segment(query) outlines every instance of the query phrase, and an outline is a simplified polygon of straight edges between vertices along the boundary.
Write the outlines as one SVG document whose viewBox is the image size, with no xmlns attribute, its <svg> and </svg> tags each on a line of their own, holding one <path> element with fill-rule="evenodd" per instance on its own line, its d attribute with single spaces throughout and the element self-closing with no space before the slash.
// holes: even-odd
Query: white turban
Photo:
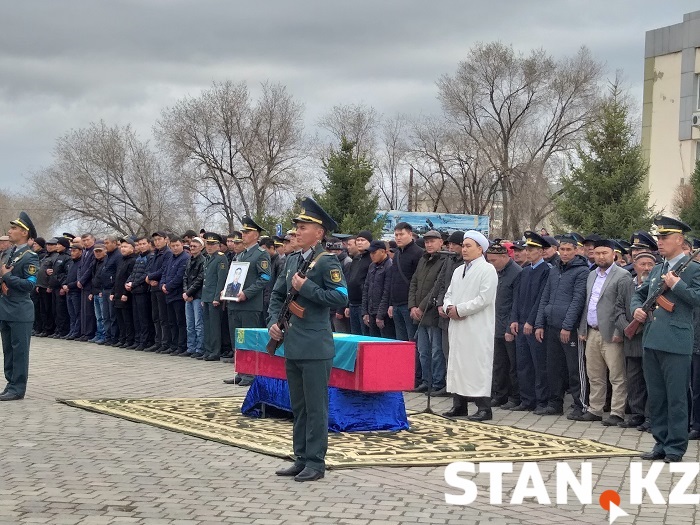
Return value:
<svg viewBox="0 0 700 525">
<path fill-rule="evenodd" d="M 484 254 L 487 250 L 489 248 L 490 244 L 487 238 L 481 233 L 477 231 L 473 230 L 469 230 L 464 233 L 464 238 L 466 239 L 468 238 L 473 240 L 477 243 L 482 247 Z"/>
</svg>

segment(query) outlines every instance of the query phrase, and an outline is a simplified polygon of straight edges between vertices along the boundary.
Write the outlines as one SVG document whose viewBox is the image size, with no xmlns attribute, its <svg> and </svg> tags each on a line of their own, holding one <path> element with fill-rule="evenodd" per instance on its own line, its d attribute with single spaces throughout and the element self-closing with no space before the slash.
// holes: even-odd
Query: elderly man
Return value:
<svg viewBox="0 0 700 525">
<path fill-rule="evenodd" d="M 644 323 L 643 341 L 643 368 L 648 391 L 652 434 L 656 442 L 653 450 L 642 455 L 642 459 L 653 460 L 663 460 L 668 463 L 681 461 L 688 447 L 688 403 L 687 392 L 690 382 L 691 360 L 693 349 L 693 310 L 700 305 L 700 266 L 692 262 L 680 275 L 673 271 L 688 260 L 683 251 L 684 233 L 690 231 L 690 227 L 681 221 L 662 216 L 656 219 L 659 252 L 665 263 L 655 266 L 648 278 L 635 292 L 630 306 L 634 319 Z M 669 287 L 662 295 L 675 306 L 670 312 L 663 308 L 657 308 L 649 315 L 641 307 L 648 297 L 655 292 L 662 283 Z"/>
<path fill-rule="evenodd" d="M 484 255 L 489 246 L 488 240 L 479 232 L 470 230 L 464 233 L 462 256 L 465 263 L 457 267 L 453 273 L 452 280 L 444 298 L 443 309 L 450 319 L 449 336 L 451 349 L 447 372 L 447 391 L 454 393 L 453 408 L 443 415 L 450 417 L 467 415 L 467 403 L 469 396 L 477 403 L 478 412 L 468 419 L 476 421 L 483 421 L 493 419 L 490 404 L 494 345 L 495 315 L 495 303 L 498 284 L 498 276 L 495 268 L 485 260 Z"/>
</svg>

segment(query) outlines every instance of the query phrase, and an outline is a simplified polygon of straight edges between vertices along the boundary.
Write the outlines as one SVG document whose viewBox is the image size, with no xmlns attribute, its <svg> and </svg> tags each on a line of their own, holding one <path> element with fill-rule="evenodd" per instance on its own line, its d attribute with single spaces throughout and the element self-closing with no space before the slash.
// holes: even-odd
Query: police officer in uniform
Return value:
<svg viewBox="0 0 700 525">
<path fill-rule="evenodd" d="M 265 288 L 270 280 L 270 257 L 266 250 L 259 246 L 258 242 L 262 228 L 251 217 L 243 217 L 241 232 L 243 249 L 236 255 L 236 262 L 249 262 L 247 274 L 241 290 L 237 294 L 237 301 L 228 301 L 226 307 L 228 314 L 228 322 L 232 348 L 235 348 L 236 328 L 259 328 L 265 326 L 263 322 L 263 293 Z M 242 386 L 249 386 L 252 382 L 253 376 L 241 375 L 233 378 L 233 383 Z M 230 384 L 232 379 L 226 379 L 226 383 Z"/>
<path fill-rule="evenodd" d="M 672 270 L 688 259 L 683 251 L 684 233 L 692 230 L 686 223 L 662 215 L 656 219 L 659 252 L 665 261 L 655 266 L 648 278 L 636 291 L 632 297 L 630 308 L 635 319 L 645 324 L 642 338 L 644 377 L 647 385 L 652 434 L 656 443 L 652 450 L 641 455 L 642 460 L 663 460 L 668 463 L 681 461 L 688 447 L 688 386 L 690 382 L 691 359 L 693 348 L 693 309 L 700 306 L 700 265 L 693 262 L 678 276 L 673 274 Z M 659 306 L 648 316 L 641 307 L 649 295 L 653 293 L 663 281 L 670 288 L 662 295 L 675 305 L 671 313 Z"/>
<path fill-rule="evenodd" d="M 330 309 L 344 306 L 348 299 L 347 287 L 339 260 L 333 254 L 324 250 L 322 243 L 325 234 L 337 228 L 335 221 L 311 198 L 304 198 L 301 204 L 301 211 L 294 221 L 297 225 L 297 238 L 300 252 L 287 257 L 284 272 L 277 281 L 271 295 L 269 333 L 273 339 L 278 340 L 284 337 L 286 371 L 294 420 L 293 427 L 293 445 L 295 461 L 291 467 L 275 471 L 279 476 L 293 476 L 296 481 L 314 481 L 323 477 L 325 470 L 325 456 L 328 444 L 328 383 L 334 355 L 334 344 L 329 315 Z M 277 324 L 278 316 L 287 294 L 293 288 L 299 292 L 297 303 L 305 309 L 303 318 L 291 316 L 288 330 L 283 334 Z M 305 278 L 298 275 L 297 270 L 308 257 L 313 261 Z"/>
<path fill-rule="evenodd" d="M 18 219 L 11 221 L 8 235 L 14 245 L 0 263 L 0 335 L 2 342 L 5 376 L 8 383 L 0 396 L 0 401 L 22 400 L 25 395 L 29 363 L 29 351 L 34 315 L 34 310 L 30 295 L 36 284 L 36 278 L 39 262 L 37 255 L 29 249 L 28 241 L 37 237 L 37 232 L 29 216 L 24 212 L 20 212 Z"/>
<path fill-rule="evenodd" d="M 225 254 L 219 250 L 222 238 L 219 234 L 208 232 L 204 236 L 206 250 L 208 255 L 204 264 L 204 279 L 202 291 L 203 321 L 204 339 L 203 354 L 195 359 L 203 359 L 207 361 L 219 361 L 221 352 L 221 318 L 222 306 L 220 302 L 220 296 L 225 284 L 229 265 Z"/>
</svg>

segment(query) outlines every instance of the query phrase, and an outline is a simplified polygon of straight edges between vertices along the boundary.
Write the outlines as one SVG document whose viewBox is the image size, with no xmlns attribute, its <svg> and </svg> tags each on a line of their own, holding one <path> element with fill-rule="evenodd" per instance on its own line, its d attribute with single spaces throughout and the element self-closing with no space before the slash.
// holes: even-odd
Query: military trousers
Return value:
<svg viewBox="0 0 700 525">
<path fill-rule="evenodd" d="M 212 302 L 202 302 L 203 310 L 204 338 L 203 350 L 204 348 L 204 355 L 213 356 L 221 356 L 221 319 L 222 305 L 214 306 Z"/>
<path fill-rule="evenodd" d="M 286 372 L 289 388 L 291 405 L 293 414 L 293 448 L 296 464 L 311 468 L 319 472 L 325 472 L 325 457 L 328 446 L 328 408 L 329 404 L 328 387 L 333 358 L 314 360 L 285 360 Z"/>
<path fill-rule="evenodd" d="M 506 341 L 505 337 L 494 337 L 494 353 L 492 383 L 492 398 L 503 404 L 508 401 L 510 401 L 516 404 L 520 404 L 520 394 L 516 361 L 516 345 L 515 340 L 511 341 Z"/>
<path fill-rule="evenodd" d="M 33 322 L 24 322 L 0 321 L 0 338 L 2 342 L 4 363 L 4 372 L 7 383 L 7 392 L 13 394 L 20 396 L 25 395 L 28 376 L 29 360 L 29 351 Z"/>
<path fill-rule="evenodd" d="M 688 386 L 690 382 L 691 363 L 692 359 L 691 354 L 679 354 L 644 348 L 643 365 L 645 381 L 647 385 L 651 426 L 651 432 L 656 442 L 653 451 L 670 455 L 684 456 L 688 446 Z"/>
</svg>

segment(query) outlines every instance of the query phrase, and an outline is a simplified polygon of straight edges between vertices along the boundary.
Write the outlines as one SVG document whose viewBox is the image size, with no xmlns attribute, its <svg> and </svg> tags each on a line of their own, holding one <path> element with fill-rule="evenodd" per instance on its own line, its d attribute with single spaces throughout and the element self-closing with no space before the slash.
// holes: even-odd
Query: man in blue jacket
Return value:
<svg viewBox="0 0 700 525">
<path fill-rule="evenodd" d="M 170 240 L 170 248 L 172 255 L 165 264 L 161 281 L 161 289 L 165 297 L 170 329 L 170 351 L 161 353 L 168 353 L 172 355 L 180 355 L 187 353 L 187 336 L 185 310 L 185 302 L 182 296 L 183 292 L 183 282 L 185 269 L 190 258 L 190 254 L 185 251 L 181 238 L 174 236 Z"/>
<path fill-rule="evenodd" d="M 547 406 L 535 411 L 537 415 L 563 415 L 563 400 L 567 390 L 571 393 L 574 402 L 573 415 L 583 414 L 583 400 L 581 396 L 581 386 L 586 380 L 580 376 L 580 371 L 585 369 L 580 364 L 577 329 L 584 306 L 586 295 L 586 286 L 589 270 L 586 260 L 577 254 L 577 239 L 563 235 L 559 242 L 559 259 L 550 270 L 539 307 L 535 327 L 535 336 L 538 342 L 544 342 L 546 347 L 547 375 L 550 396 Z"/>
<path fill-rule="evenodd" d="M 543 259 L 544 249 L 550 246 L 544 238 L 532 231 L 526 231 L 524 235 L 526 239 L 526 248 L 529 264 L 524 267 L 514 295 L 510 329 L 516 339 L 516 358 L 521 398 L 521 403 L 510 410 L 517 411 L 530 411 L 547 406 L 549 398 L 547 379 L 546 353 L 542 343 L 535 338 L 534 327 L 542 294 L 548 278 L 550 267 Z"/>
<path fill-rule="evenodd" d="M 162 291 L 160 280 L 161 281 L 164 267 L 172 256 L 172 253 L 168 245 L 169 241 L 169 234 L 164 231 L 158 231 L 152 234 L 152 239 L 156 250 L 150 267 L 147 276 L 146 281 L 151 288 L 151 294 L 152 303 L 157 309 L 156 340 L 160 342 L 160 348 L 147 349 L 158 353 L 167 353 L 171 350 L 170 345 L 171 337 L 165 295 Z"/>
<path fill-rule="evenodd" d="M 92 294 L 92 272 L 95 259 L 93 251 L 95 242 L 95 237 L 89 233 L 81 235 L 81 241 L 83 248 L 82 256 L 79 263 L 77 287 L 81 290 L 81 336 L 78 340 L 84 342 L 88 341 L 95 336 L 96 330 L 96 319 L 93 304 L 88 297 Z"/>
<path fill-rule="evenodd" d="M 105 341 L 107 343 L 114 343 L 119 339 L 117 319 L 117 315 L 113 301 L 109 301 L 109 296 L 112 295 L 117 268 L 122 258 L 122 256 L 116 236 L 107 236 L 104 240 L 104 244 L 106 252 L 106 258 L 102 272 L 103 290 L 102 312 L 103 318 Z"/>
</svg>

